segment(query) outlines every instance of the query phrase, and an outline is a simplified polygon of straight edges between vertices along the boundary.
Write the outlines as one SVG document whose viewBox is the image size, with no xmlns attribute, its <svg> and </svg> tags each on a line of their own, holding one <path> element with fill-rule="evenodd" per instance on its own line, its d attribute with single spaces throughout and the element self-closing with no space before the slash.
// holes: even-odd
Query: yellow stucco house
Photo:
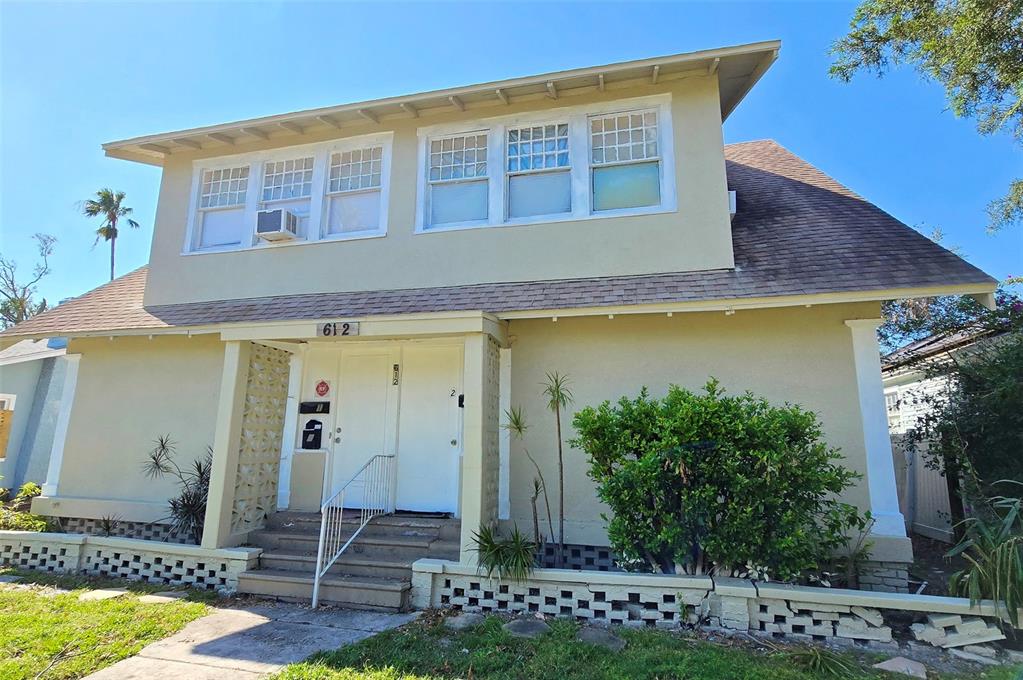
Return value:
<svg viewBox="0 0 1023 680">
<path fill-rule="evenodd" d="M 496 519 L 529 526 L 532 467 L 520 450 L 524 445 L 555 478 L 554 425 L 539 387 L 548 370 L 570 374 L 577 407 L 637 393 L 643 385 L 662 395 L 671 383 L 697 388 L 713 375 L 731 392 L 751 390 L 775 402 L 796 402 L 819 413 L 829 443 L 842 449 L 846 465 L 864 476 L 846 499 L 873 513 L 874 576 L 863 581 L 880 589 L 903 589 L 912 550 L 898 506 L 875 333 L 883 299 L 942 294 L 991 295 L 996 282 L 770 140 L 724 145 L 721 124 L 779 56 L 780 42 L 766 42 L 534 76 L 158 134 L 104 144 L 107 156 L 163 167 L 150 264 L 3 333 L 0 339 L 68 337 L 64 398 L 44 489 L 33 508 L 87 534 L 109 516 L 148 539 L 169 537 L 162 524 L 173 483 L 145 478 L 140 464 L 156 436 L 170 434 L 186 461 L 213 446 L 213 470 L 202 550 L 257 544 L 264 552 L 238 580 L 241 590 L 309 597 L 321 524 L 315 512 L 354 476 L 345 505 L 392 511 L 390 531 L 366 532 L 332 569 L 351 578 L 324 582 L 328 597 L 380 607 L 400 603 L 410 560 L 430 555 L 471 561 L 471 533 Z M 575 567 L 606 569 L 610 559 L 599 505 L 581 452 L 566 453 L 566 534 Z M 531 425 L 523 442 L 512 441 L 499 425 L 511 405 L 522 406 Z"/>
</svg>

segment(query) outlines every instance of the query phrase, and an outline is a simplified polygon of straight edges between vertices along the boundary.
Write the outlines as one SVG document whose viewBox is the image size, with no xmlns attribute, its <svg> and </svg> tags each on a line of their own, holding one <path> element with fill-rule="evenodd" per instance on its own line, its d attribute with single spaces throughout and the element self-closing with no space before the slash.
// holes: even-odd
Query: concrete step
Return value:
<svg viewBox="0 0 1023 680">
<path fill-rule="evenodd" d="M 386 536 L 401 536 L 431 538 L 438 538 L 457 541 L 460 537 L 460 521 L 453 518 L 414 515 L 396 514 L 379 516 L 372 519 L 363 530 L 363 535 Z M 279 512 L 272 516 L 267 523 L 267 530 L 296 534 L 301 533 L 318 534 L 320 530 L 320 513 Z M 359 527 L 360 521 L 355 515 L 343 521 L 342 526 L 346 533 L 350 533 Z"/>
<path fill-rule="evenodd" d="M 341 576 L 376 576 L 399 579 L 411 579 L 411 562 L 403 561 L 391 561 L 376 559 L 368 559 L 360 555 L 355 555 L 346 551 L 331 567 L 327 574 Z M 316 564 L 316 553 L 306 553 L 302 554 L 270 551 L 262 553 L 259 563 L 260 569 L 283 571 L 310 574 L 314 573 Z"/>
<path fill-rule="evenodd" d="M 408 579 L 378 578 L 348 576 L 342 577 L 327 575 L 320 581 L 320 601 L 352 608 L 396 612 L 408 610 L 411 584 Z M 239 575 L 238 592 L 242 593 L 293 601 L 307 602 L 311 599 L 314 579 L 312 575 L 282 570 L 262 569 L 254 571 L 246 571 Z"/>
<path fill-rule="evenodd" d="M 363 534 L 359 535 L 348 549 L 349 554 L 361 556 L 367 559 L 377 559 L 387 561 L 406 561 L 410 563 L 420 558 L 459 559 L 459 543 L 455 541 L 443 540 L 432 538 L 401 536 L 376 536 Z M 267 551 L 300 554 L 316 554 L 320 535 L 307 533 L 286 533 L 282 531 L 272 531 L 262 530 L 250 534 L 249 542 Z"/>
</svg>

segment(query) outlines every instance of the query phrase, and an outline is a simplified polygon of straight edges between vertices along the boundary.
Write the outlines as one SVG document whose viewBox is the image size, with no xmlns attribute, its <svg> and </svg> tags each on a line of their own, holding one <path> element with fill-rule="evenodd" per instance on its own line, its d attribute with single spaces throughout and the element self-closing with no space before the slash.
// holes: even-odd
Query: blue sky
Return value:
<svg viewBox="0 0 1023 680">
<path fill-rule="evenodd" d="M 947 245 L 959 247 L 968 259 L 997 278 L 1023 274 L 1023 228 L 986 236 L 984 207 L 1021 171 L 1021 154 L 1006 137 L 980 138 L 971 121 L 956 120 L 947 110 L 941 88 L 906 69 L 879 80 L 866 75 L 848 85 L 828 79 L 828 46 L 846 31 L 853 3 L 574 4 L 476 4 L 208 3 L 0 3 L 0 254 L 17 259 L 27 273 L 34 258 L 30 235 L 41 230 L 59 237 L 51 274 L 39 288 L 51 300 L 82 293 L 107 280 L 108 252 L 102 243 L 92 251 L 94 224 L 79 214 L 76 204 L 104 185 L 125 191 L 142 228 L 118 238 L 118 274 L 147 262 L 160 178 L 160 169 L 103 157 L 101 142 L 288 111 L 597 64 L 770 39 L 783 40 L 780 59 L 725 124 L 726 142 L 773 138 L 905 222 L 926 232 L 941 227 Z"/>
</svg>

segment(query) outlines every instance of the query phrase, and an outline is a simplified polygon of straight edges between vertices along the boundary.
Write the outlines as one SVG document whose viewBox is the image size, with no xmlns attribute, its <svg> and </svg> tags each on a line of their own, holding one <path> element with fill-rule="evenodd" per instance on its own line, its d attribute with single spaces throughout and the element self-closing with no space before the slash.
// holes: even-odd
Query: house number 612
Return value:
<svg viewBox="0 0 1023 680">
<path fill-rule="evenodd" d="M 324 337 L 345 336 L 353 336 L 359 334 L 359 324 L 354 322 L 324 322 L 319 325 L 319 334 Z"/>
</svg>

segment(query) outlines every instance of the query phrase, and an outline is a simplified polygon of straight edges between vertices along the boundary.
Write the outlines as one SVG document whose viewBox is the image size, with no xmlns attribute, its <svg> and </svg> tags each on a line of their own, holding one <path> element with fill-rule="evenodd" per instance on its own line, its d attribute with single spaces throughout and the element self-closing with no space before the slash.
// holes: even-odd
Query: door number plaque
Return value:
<svg viewBox="0 0 1023 680">
<path fill-rule="evenodd" d="M 355 336 L 359 335 L 359 322 L 334 321 L 322 322 L 318 324 L 317 332 L 318 336 L 325 337 L 334 337 Z"/>
</svg>

